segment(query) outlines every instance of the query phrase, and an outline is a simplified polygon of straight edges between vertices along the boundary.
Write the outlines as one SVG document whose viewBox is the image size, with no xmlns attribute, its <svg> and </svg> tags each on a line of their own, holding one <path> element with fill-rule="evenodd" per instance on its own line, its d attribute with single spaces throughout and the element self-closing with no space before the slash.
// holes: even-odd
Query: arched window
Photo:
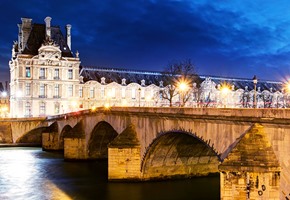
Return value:
<svg viewBox="0 0 290 200">
<path fill-rule="evenodd" d="M 132 99 L 136 99 L 136 88 L 132 88 Z"/>
<path fill-rule="evenodd" d="M 90 98 L 94 98 L 94 88 L 92 86 L 90 89 Z"/>
<path fill-rule="evenodd" d="M 126 95 L 126 88 L 124 87 L 122 87 L 122 98 L 125 99 Z"/>
<path fill-rule="evenodd" d="M 116 92 L 115 88 L 112 88 L 111 91 L 112 98 L 115 99 L 116 97 Z"/>
</svg>

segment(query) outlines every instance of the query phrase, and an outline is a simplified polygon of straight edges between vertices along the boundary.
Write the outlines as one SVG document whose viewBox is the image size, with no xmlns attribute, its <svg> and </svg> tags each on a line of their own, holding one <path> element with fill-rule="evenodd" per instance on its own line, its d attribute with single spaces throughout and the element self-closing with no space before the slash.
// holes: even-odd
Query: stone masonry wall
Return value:
<svg viewBox="0 0 290 200">
<path fill-rule="evenodd" d="M 108 173 L 109 171 L 108 178 L 110 180 L 140 180 L 140 162 L 141 164 L 140 155 L 140 147 L 136 147 L 138 148 L 109 148 L 108 157 L 109 158 L 108 163 L 108 168 L 109 166 Z"/>
<path fill-rule="evenodd" d="M 88 159 L 88 154 L 85 139 L 79 138 L 64 138 L 64 158 L 70 160 L 81 160 Z"/>
</svg>

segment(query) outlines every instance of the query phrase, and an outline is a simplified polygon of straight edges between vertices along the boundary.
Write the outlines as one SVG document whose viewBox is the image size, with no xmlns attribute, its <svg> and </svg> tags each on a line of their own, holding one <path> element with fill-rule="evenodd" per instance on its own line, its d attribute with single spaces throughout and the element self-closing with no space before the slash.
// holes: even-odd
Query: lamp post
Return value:
<svg viewBox="0 0 290 200">
<path fill-rule="evenodd" d="M 258 80 L 255 74 L 253 78 L 254 90 L 254 106 L 252 107 L 256 108 L 257 106 L 256 92 L 256 88 Z"/>
</svg>

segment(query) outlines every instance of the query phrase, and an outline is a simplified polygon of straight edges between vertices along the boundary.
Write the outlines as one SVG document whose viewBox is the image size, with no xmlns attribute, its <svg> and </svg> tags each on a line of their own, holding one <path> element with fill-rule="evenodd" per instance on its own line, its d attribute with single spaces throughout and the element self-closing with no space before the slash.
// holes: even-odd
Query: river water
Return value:
<svg viewBox="0 0 290 200">
<path fill-rule="evenodd" d="M 42 151 L 41 148 L 31 147 L 6 147 L 0 149 L 0 200 L 96 200 L 184 200 L 190 200 L 194 199 L 201 200 L 212 200 L 219 199 L 220 193 L 219 176 L 195 178 L 184 180 L 129 183 L 124 183 L 108 182 L 107 177 L 108 173 L 107 168 L 107 161 L 81 162 L 67 162 L 63 160 L 63 155 L 59 153 Z"/>
</svg>

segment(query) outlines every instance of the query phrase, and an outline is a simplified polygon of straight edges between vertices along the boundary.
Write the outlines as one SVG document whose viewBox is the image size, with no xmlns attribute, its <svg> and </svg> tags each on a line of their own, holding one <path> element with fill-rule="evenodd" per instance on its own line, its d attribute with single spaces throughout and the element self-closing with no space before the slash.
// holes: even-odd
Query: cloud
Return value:
<svg viewBox="0 0 290 200">
<path fill-rule="evenodd" d="M 24 1 L 4 1 L 0 3 L 2 10 L 0 22 L 6 28 L 1 31 L 0 49 L 3 56 L 0 60 L 0 64 L 7 67 L 13 41 L 17 39 L 18 29 L 16 25 L 21 22 L 20 17 L 31 17 L 35 23 L 44 23 L 43 19 L 47 16 L 52 16 L 52 25 L 60 25 L 64 31 L 64 26 L 68 23 L 72 25 L 72 43 L 73 51 L 79 50 L 83 65 L 98 66 L 132 68 L 147 70 L 163 70 L 164 65 L 175 59 L 185 59 L 190 58 L 197 66 L 202 74 L 206 74 L 248 77 L 257 74 L 266 78 L 271 78 L 274 72 L 289 73 L 290 31 L 290 16 L 288 0 L 282 0 L 278 2 L 257 0 L 253 1 L 228 0 L 220 1 L 198 0 L 130 0 L 126 1 L 110 0 L 86 0 L 84 4 L 76 0 L 51 1 L 41 2 L 36 0 Z M 13 8 L 13 15 L 11 15 L 11 8 Z"/>
</svg>

